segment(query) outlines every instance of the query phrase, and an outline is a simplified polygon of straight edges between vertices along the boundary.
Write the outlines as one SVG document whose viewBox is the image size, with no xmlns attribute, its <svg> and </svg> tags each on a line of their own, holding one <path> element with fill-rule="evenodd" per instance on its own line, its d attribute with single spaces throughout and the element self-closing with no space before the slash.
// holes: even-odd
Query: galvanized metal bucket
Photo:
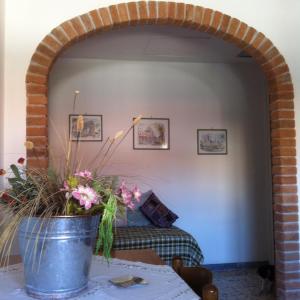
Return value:
<svg viewBox="0 0 300 300">
<path fill-rule="evenodd" d="M 82 291 L 87 288 L 88 278 L 91 262 L 100 216 L 66 216 L 64 217 L 43 218 L 33 217 L 24 218 L 19 227 L 19 245 L 24 267 L 25 283 L 25 287 L 27 294 L 35 298 L 42 299 L 64 299 L 76 296 Z"/>
</svg>

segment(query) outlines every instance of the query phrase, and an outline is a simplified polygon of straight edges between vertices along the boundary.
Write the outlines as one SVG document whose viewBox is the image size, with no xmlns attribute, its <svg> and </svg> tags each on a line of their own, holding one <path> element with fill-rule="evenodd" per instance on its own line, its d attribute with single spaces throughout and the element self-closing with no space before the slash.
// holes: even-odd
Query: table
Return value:
<svg viewBox="0 0 300 300">
<path fill-rule="evenodd" d="M 139 249 L 137 250 L 113 250 L 111 253 L 112 257 L 115 258 L 131 261 L 136 262 L 141 262 L 149 264 L 160 265 L 165 265 L 164 261 L 158 256 L 154 250 L 150 249 Z M 21 262 L 21 257 L 17 255 L 13 255 L 9 257 L 9 265 L 16 264 Z M 2 265 L 0 263 L 0 267 L 3 267 L 3 262 Z"/>
<path fill-rule="evenodd" d="M 198 300 L 199 298 L 177 274 L 173 270 L 170 266 L 163 265 L 163 263 L 152 250 L 133 250 L 121 251 L 113 252 L 114 257 L 109 265 L 103 257 L 99 256 L 94 256 L 90 275 L 89 288 L 79 296 L 72 299 L 81 300 L 123 300 L 121 299 L 132 300 L 140 299 L 147 300 Z M 22 287 L 23 283 L 22 264 L 15 264 L 5 268 L 0 269 L 0 300 L 26 300 L 33 299 L 26 295 Z M 144 279 L 150 284 L 141 286 L 135 286 L 128 288 L 119 288 L 112 285 L 108 280 L 111 278 L 125 275 L 131 275 L 145 278 Z M 12 257 L 10 261 L 14 262 L 18 261 L 19 257 Z M 135 261 L 140 260 L 157 263 L 153 264 Z M 134 262 L 127 259 L 135 260 Z M 119 258 L 127 258 L 126 260 Z"/>
</svg>

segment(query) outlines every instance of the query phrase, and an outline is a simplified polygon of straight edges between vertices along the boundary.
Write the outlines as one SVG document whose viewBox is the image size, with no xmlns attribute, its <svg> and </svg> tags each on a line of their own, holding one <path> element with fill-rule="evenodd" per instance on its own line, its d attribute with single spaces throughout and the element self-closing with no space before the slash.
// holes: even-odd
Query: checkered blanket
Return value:
<svg viewBox="0 0 300 300">
<path fill-rule="evenodd" d="M 183 260 L 185 266 L 197 266 L 201 264 L 203 260 L 203 255 L 195 239 L 188 233 L 176 227 L 166 228 L 160 228 L 148 226 L 141 227 L 117 227 L 114 238 L 114 244 L 113 248 L 117 250 L 144 249 L 153 249 L 167 264 L 171 265 L 173 256 L 180 256 Z"/>
</svg>

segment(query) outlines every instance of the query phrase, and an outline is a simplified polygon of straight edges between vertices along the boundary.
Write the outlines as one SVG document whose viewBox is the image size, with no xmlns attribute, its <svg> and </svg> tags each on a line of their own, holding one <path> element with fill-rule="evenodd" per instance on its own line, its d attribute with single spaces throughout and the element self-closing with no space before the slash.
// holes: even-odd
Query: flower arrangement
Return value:
<svg viewBox="0 0 300 300">
<path fill-rule="evenodd" d="M 102 215 L 98 230 L 98 237 L 95 250 L 97 254 L 101 249 L 105 257 L 109 259 L 113 241 L 113 227 L 117 211 L 123 207 L 133 208 L 136 201 L 140 201 L 141 193 L 138 187 L 129 188 L 124 181 L 119 185 L 117 176 L 103 176 L 103 168 L 109 161 L 119 146 L 131 130 L 139 121 L 141 117 L 136 118 L 125 133 L 121 130 L 112 138 L 108 137 L 89 164 L 95 166 L 91 169 L 81 169 L 81 159 L 78 159 L 79 147 L 78 142 L 84 126 L 83 116 L 79 115 L 77 122 L 77 141 L 72 142 L 69 138 L 66 142 L 66 155 L 62 173 L 54 171 L 50 166 L 47 170 L 28 167 L 24 158 L 19 158 L 16 164 L 12 164 L 9 171 L 0 168 L 0 175 L 8 177 L 9 188 L 0 193 L 0 208 L 3 213 L 3 217 L 0 226 L 4 227 L 0 235 L 0 252 L 2 259 L 10 254 L 13 240 L 22 218 L 30 216 L 39 217 L 95 215 L 100 214 Z M 35 146 L 33 142 L 25 141 L 25 148 L 35 154 Z M 80 92 L 76 91 L 74 96 L 73 111 Z"/>
</svg>

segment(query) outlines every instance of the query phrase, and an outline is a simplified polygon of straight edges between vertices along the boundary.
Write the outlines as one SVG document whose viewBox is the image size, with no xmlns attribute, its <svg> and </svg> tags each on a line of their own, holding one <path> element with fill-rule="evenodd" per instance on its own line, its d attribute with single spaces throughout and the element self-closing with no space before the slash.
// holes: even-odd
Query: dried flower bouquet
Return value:
<svg viewBox="0 0 300 300">
<path fill-rule="evenodd" d="M 120 186 L 116 177 L 102 175 L 103 169 L 110 160 L 118 147 L 141 118 L 136 118 L 126 132 L 120 131 L 112 138 L 107 138 L 95 156 L 89 163 L 94 168 L 81 170 L 81 161 L 78 157 L 80 135 L 84 127 L 84 117 L 80 115 L 77 121 L 77 139 L 74 143 L 70 139 L 66 139 L 66 153 L 63 174 L 55 171 L 50 167 L 46 170 L 38 168 L 33 168 L 26 166 L 25 158 L 20 158 L 17 163 L 10 166 L 10 171 L 0 170 L 1 177 L 7 175 L 10 187 L 0 193 L 0 208 L 2 212 L 2 220 L 0 224 L 2 228 L 0 235 L 0 248 L 1 260 L 8 257 L 11 252 L 12 244 L 20 223 L 24 217 L 31 216 L 45 218 L 60 216 L 93 215 L 102 214 L 98 230 L 98 237 L 95 252 L 102 250 L 105 257 L 109 258 L 113 240 L 113 226 L 117 211 L 119 206 L 133 208 L 135 201 L 139 201 L 141 194 L 140 190 L 135 185 L 131 190 L 123 181 Z M 24 146 L 32 153 L 36 153 L 35 145 L 30 141 L 26 141 Z M 77 90 L 74 95 L 73 113 L 79 93 Z"/>
</svg>

